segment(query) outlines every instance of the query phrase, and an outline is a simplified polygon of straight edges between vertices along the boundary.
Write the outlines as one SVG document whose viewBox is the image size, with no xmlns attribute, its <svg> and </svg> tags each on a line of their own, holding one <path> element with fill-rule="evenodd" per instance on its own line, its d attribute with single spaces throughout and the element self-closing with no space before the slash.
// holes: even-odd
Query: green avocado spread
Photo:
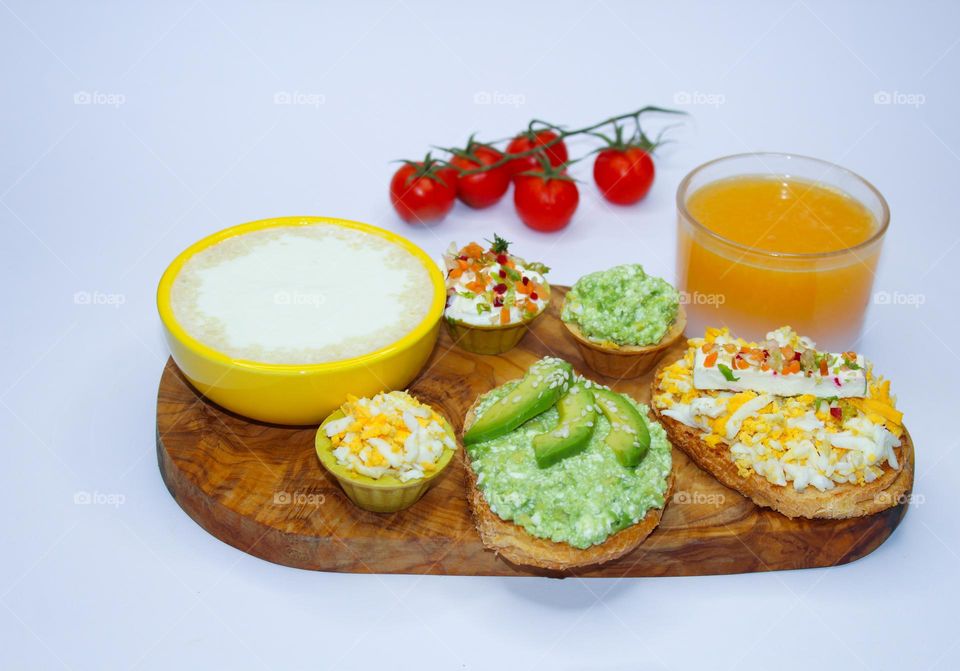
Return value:
<svg viewBox="0 0 960 671">
<path fill-rule="evenodd" d="M 545 468 L 538 466 L 533 447 L 533 437 L 558 427 L 559 413 L 555 405 L 501 437 L 466 446 L 479 487 L 492 511 L 503 519 L 518 524 L 532 535 L 584 549 L 604 541 L 616 532 L 640 521 L 650 509 L 662 507 L 672 462 L 670 445 L 662 426 L 647 419 L 647 408 L 624 395 L 637 409 L 648 427 L 650 438 L 649 449 L 639 465 L 631 468 L 623 466 L 605 439 L 611 428 L 610 422 L 599 412 L 596 417 L 596 425 L 588 444 L 582 451 Z M 477 407 L 477 417 L 519 384 L 518 379 L 494 389 L 483 397 Z M 594 383 L 574 374 L 573 379 L 589 388 L 599 387 Z"/>
<path fill-rule="evenodd" d="M 641 346 L 654 345 L 662 339 L 677 317 L 681 297 L 677 290 L 663 279 L 646 274 L 640 264 L 626 264 L 583 276 L 567 293 L 561 316 L 564 321 L 577 324 L 587 338 L 600 342 L 611 342 L 618 345 Z"/>
</svg>

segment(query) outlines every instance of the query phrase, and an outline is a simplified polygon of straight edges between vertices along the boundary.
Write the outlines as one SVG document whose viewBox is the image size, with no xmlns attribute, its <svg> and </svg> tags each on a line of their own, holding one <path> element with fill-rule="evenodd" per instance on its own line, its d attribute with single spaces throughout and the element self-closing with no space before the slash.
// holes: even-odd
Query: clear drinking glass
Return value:
<svg viewBox="0 0 960 671">
<path fill-rule="evenodd" d="M 762 339 L 765 333 L 782 325 L 792 325 L 799 333 L 810 336 L 821 346 L 838 352 L 853 348 L 859 336 L 889 218 L 888 205 L 877 189 L 857 174 L 836 165 L 813 158 L 779 153 L 760 153 L 725 156 L 699 166 L 684 178 L 678 189 L 677 271 L 678 285 L 687 303 L 688 333 L 701 335 L 707 326 L 728 326 L 733 333 L 752 340 Z M 739 243 L 705 226 L 688 212 L 688 198 L 703 186 L 724 178 L 751 177 L 801 179 L 842 192 L 863 204 L 875 219 L 875 228 L 862 243 L 839 249 L 826 243 L 821 253 L 786 253 L 770 251 Z"/>
</svg>

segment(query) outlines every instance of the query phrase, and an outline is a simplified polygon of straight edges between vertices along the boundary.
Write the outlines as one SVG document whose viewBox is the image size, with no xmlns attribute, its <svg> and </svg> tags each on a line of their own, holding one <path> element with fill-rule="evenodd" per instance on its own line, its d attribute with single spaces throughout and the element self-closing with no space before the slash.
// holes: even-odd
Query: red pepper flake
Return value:
<svg viewBox="0 0 960 671">
<path fill-rule="evenodd" d="M 493 289 L 495 293 L 502 294 L 506 292 L 507 288 L 506 284 L 502 283 L 498 283 L 500 284 L 495 285 Z"/>
<path fill-rule="evenodd" d="M 538 300 L 538 295 L 536 292 L 532 292 L 529 294 L 529 298 L 534 301 Z"/>
<path fill-rule="evenodd" d="M 795 352 L 794 355 L 793 359 L 798 362 L 801 358 L 801 353 L 799 352 Z"/>
<path fill-rule="evenodd" d="M 493 303 L 494 307 L 502 307 L 503 305 L 503 298 L 500 296 L 495 296 L 494 299 Z"/>
<path fill-rule="evenodd" d="M 499 276 L 502 278 L 506 278 L 507 275 L 505 271 L 501 269 L 499 272 Z"/>
<path fill-rule="evenodd" d="M 838 420 L 838 421 L 842 419 L 842 411 L 840 407 L 830 407 L 830 413 L 833 418 Z"/>
<path fill-rule="evenodd" d="M 841 387 L 842 386 L 840 381 L 838 377 L 835 376 L 833 379 L 834 379 L 834 382 L 837 387 Z"/>
</svg>

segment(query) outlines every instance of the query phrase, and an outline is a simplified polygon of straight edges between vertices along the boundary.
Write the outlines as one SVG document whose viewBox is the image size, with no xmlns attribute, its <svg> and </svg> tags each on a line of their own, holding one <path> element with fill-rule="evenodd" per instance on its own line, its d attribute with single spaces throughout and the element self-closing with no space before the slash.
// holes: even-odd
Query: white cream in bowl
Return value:
<svg viewBox="0 0 960 671">
<path fill-rule="evenodd" d="M 337 361 L 369 353 L 395 342 L 414 329 L 427 315 L 434 295 L 430 276 L 420 259 L 392 241 L 363 231 L 329 224 L 269 228 L 231 237 L 192 256 L 174 280 L 171 298 L 175 318 L 194 339 L 232 358 L 279 364 L 307 364 Z"/>
</svg>

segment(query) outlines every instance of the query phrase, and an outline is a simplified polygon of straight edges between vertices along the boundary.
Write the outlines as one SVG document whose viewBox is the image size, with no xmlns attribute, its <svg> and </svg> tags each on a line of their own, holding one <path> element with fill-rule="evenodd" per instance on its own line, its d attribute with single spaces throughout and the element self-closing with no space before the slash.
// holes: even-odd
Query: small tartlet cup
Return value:
<svg viewBox="0 0 960 671">
<path fill-rule="evenodd" d="M 328 416 L 318 428 L 315 439 L 315 448 L 320 461 L 326 470 L 336 478 L 347 497 L 356 505 L 365 510 L 378 513 L 391 513 L 400 511 L 413 505 L 425 494 L 451 462 L 455 449 L 445 447 L 433 471 L 422 478 L 404 482 L 393 476 L 385 475 L 377 479 L 355 472 L 340 464 L 334 455 L 332 443 L 325 433 L 324 428 L 328 423 L 344 416 L 343 410 L 338 409 Z M 448 421 L 444 419 L 444 428 L 453 440 L 456 441 L 454 432 Z"/>
<path fill-rule="evenodd" d="M 617 345 L 611 342 L 598 342 L 588 339 L 576 323 L 562 322 L 573 338 L 584 360 L 591 369 L 604 376 L 621 379 L 638 377 L 650 371 L 670 348 L 682 338 L 686 323 L 686 315 L 683 305 L 679 305 L 676 319 L 658 343 L 646 346 Z"/>
<path fill-rule="evenodd" d="M 542 309 L 530 317 L 515 323 L 508 324 L 474 325 L 444 316 L 443 320 L 447 325 L 451 337 L 455 345 L 467 351 L 478 354 L 493 355 L 500 354 L 508 351 L 517 345 L 526 333 L 531 324 L 545 312 L 549 306 L 551 294 L 549 284 L 544 283 L 540 290 L 546 292 L 546 301 Z"/>
</svg>

